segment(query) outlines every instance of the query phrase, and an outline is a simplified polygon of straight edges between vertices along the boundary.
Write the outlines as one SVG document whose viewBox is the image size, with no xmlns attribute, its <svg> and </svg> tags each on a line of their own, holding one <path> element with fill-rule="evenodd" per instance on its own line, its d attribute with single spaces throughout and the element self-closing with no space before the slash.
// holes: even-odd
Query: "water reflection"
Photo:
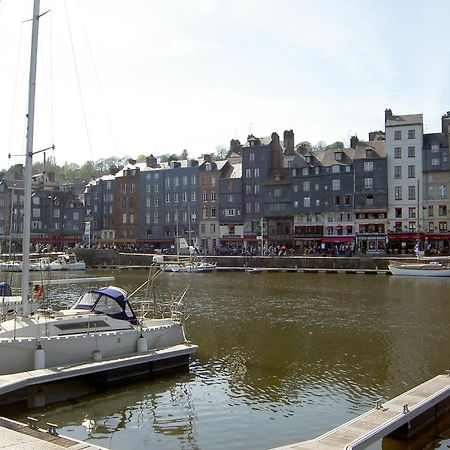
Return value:
<svg viewBox="0 0 450 450">
<path fill-rule="evenodd" d="M 450 308 L 447 298 L 450 280 L 408 279 L 399 277 L 316 274 L 263 274 L 255 276 L 238 273 L 217 273 L 213 274 L 164 274 L 158 281 L 157 291 L 165 301 L 192 281 L 188 299 L 190 316 L 187 326 L 187 338 L 199 345 L 199 351 L 190 368 L 190 374 L 179 374 L 130 385 L 72 403 L 47 408 L 38 413 L 61 425 L 64 433 L 114 448 L 147 448 L 150 444 L 166 448 L 267 448 L 314 437 L 373 407 L 375 400 L 391 398 L 447 369 L 450 354 L 448 321 Z M 146 279 L 146 271 L 115 272 L 118 285 L 130 291 Z M 53 301 L 71 302 L 83 287 L 79 285 L 48 295 Z M 89 272 L 89 276 L 106 276 L 103 272 Z"/>
</svg>

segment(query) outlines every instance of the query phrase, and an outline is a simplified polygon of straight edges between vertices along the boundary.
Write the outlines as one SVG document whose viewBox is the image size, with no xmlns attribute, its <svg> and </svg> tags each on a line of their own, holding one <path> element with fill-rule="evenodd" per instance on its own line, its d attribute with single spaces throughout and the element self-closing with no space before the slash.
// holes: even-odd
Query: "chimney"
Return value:
<svg viewBox="0 0 450 450">
<path fill-rule="evenodd" d="M 350 141 L 350 146 L 352 149 L 356 149 L 356 147 L 359 141 L 357 137 L 358 136 L 351 136 Z"/>
<path fill-rule="evenodd" d="M 111 166 L 110 169 L 110 174 L 114 176 L 119 172 L 119 169 L 116 167 L 115 166 Z"/>
<path fill-rule="evenodd" d="M 450 111 L 449 111 L 444 115 L 442 117 L 442 133 L 447 135 L 450 134 Z"/>
<path fill-rule="evenodd" d="M 153 155 L 149 155 L 151 156 L 146 157 L 146 166 L 151 168 L 155 168 L 157 165 L 157 157 L 156 159 Z"/>
<path fill-rule="evenodd" d="M 203 161 L 206 162 L 211 163 L 212 161 L 211 155 L 209 154 L 204 154 L 203 157 Z"/>
<path fill-rule="evenodd" d="M 284 142 L 285 155 L 286 155 L 290 156 L 294 154 L 294 134 L 293 130 L 286 130 L 285 129 L 283 138 Z"/>
<path fill-rule="evenodd" d="M 236 139 L 232 139 L 230 142 L 230 149 L 229 154 L 234 153 L 241 155 L 241 151 L 242 147 L 240 141 Z"/>
<path fill-rule="evenodd" d="M 130 158 L 129 157 L 128 162 L 130 165 L 135 165 L 137 161 L 135 159 Z"/>
<path fill-rule="evenodd" d="M 385 112 L 385 123 L 394 116 L 393 115 L 393 114 L 391 109 L 386 109 Z"/>
</svg>

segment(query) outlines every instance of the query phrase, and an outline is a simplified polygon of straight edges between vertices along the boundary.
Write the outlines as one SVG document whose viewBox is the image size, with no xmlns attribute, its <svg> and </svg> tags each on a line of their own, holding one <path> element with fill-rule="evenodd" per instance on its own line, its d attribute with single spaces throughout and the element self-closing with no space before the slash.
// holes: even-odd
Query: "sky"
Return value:
<svg viewBox="0 0 450 450">
<path fill-rule="evenodd" d="M 276 132 L 282 137 L 284 129 L 294 129 L 296 142 L 341 141 L 348 145 L 351 134 L 367 140 L 368 131 L 384 129 L 384 109 L 391 108 L 394 114 L 424 113 L 425 132 L 440 132 L 441 115 L 450 110 L 450 55 L 449 38 L 450 8 L 447 0 L 319 0 L 46 0 L 41 0 L 41 13 L 50 10 L 40 21 L 34 151 L 55 145 L 55 150 L 46 152 L 60 165 L 67 163 L 83 164 L 88 160 L 126 156 L 179 154 L 186 148 L 190 158 L 213 152 L 219 147 L 228 147 L 231 139 L 239 139 L 243 144 L 250 133 L 260 137 Z M 32 0 L 0 0 L 0 169 L 24 161 L 27 99 Z M 35 161 L 43 160 L 41 153 L 34 156 Z"/>
</svg>

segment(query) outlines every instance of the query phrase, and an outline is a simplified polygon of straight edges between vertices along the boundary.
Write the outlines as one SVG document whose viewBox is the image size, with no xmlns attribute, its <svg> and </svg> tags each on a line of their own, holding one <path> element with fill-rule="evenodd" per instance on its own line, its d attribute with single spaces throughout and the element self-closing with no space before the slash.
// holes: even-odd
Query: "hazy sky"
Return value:
<svg viewBox="0 0 450 450">
<path fill-rule="evenodd" d="M 56 144 L 54 155 L 58 164 L 77 163 L 113 156 L 174 153 L 187 149 L 191 157 L 214 151 L 217 146 L 228 146 L 231 139 L 236 138 L 244 142 L 249 132 L 261 137 L 293 128 L 296 142 L 343 141 L 347 144 L 351 133 L 365 139 L 370 130 L 383 129 L 384 111 L 388 106 L 397 114 L 423 113 L 426 132 L 440 131 L 440 116 L 450 109 L 449 40 L 450 4 L 448 0 L 376 0 L 64 0 L 41 0 L 41 11 L 52 10 L 40 20 L 40 33 L 35 150 Z M 22 157 L 7 158 L 7 154 L 24 154 L 25 122 L 30 32 L 32 0 L 0 0 L 0 169 L 23 161 Z"/>
</svg>

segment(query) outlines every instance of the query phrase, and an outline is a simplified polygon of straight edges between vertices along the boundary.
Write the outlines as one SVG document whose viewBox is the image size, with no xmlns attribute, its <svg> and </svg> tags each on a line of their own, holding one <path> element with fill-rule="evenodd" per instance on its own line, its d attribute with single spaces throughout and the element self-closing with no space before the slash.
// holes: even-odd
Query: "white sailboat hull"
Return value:
<svg viewBox="0 0 450 450">
<path fill-rule="evenodd" d="M 39 339 L 33 337 L 9 338 L 0 338 L 0 373 L 5 374 L 29 371 L 35 369 L 34 358 L 39 342 L 45 354 L 45 369 L 70 364 L 82 363 L 94 360 L 100 353 L 102 358 L 118 357 L 132 355 L 137 353 L 137 341 L 141 334 L 146 339 L 148 350 L 165 348 L 184 343 L 185 339 L 182 325 L 173 322 L 166 325 L 146 328 L 142 330 L 138 328 L 104 332 L 98 332 L 61 336 L 43 337 Z"/>
</svg>

